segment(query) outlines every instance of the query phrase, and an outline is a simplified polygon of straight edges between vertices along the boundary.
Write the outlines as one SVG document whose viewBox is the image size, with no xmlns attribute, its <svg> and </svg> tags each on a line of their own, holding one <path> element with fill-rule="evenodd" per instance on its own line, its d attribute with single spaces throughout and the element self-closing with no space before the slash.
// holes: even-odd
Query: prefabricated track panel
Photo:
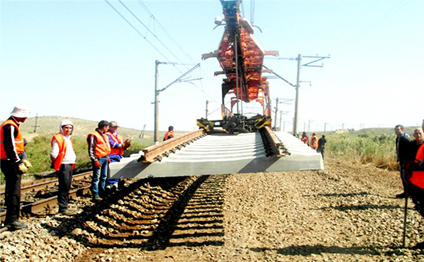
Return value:
<svg viewBox="0 0 424 262">
<path fill-rule="evenodd" d="M 266 157 L 260 132 L 235 135 L 223 134 L 218 134 L 208 135 L 184 147 L 168 157 L 164 157 L 162 161 L 149 164 L 144 164 L 136 161 L 140 156 L 138 153 L 128 158 L 123 158 L 121 163 L 111 163 L 111 177 L 116 178 L 125 178 L 164 177 L 198 175 L 228 174 L 239 173 L 296 171 L 301 170 L 318 170 L 323 169 L 323 162 L 321 156 L 298 139 L 284 132 L 276 132 L 277 137 L 281 140 L 284 147 L 288 149 L 291 155 L 279 157 Z"/>
</svg>

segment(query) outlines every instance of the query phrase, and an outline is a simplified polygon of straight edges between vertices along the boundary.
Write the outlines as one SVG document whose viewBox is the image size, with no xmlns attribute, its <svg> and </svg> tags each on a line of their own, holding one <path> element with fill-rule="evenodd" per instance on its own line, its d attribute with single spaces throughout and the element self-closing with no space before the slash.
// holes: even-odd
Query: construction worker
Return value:
<svg viewBox="0 0 424 262">
<path fill-rule="evenodd" d="M 109 155 L 111 151 L 110 144 L 106 135 L 106 133 L 109 127 L 109 121 L 103 120 L 98 123 L 98 127 L 92 132 L 87 136 L 88 152 L 92 162 L 93 170 L 92 185 L 91 189 L 93 197 L 93 201 L 99 201 L 102 199 L 99 194 L 103 194 L 105 189 L 108 174 L 109 162 Z"/>
<path fill-rule="evenodd" d="M 51 144 L 51 150 L 50 154 L 52 165 L 56 172 L 59 182 L 58 197 L 57 197 L 59 209 L 58 212 L 64 215 L 73 215 L 77 212 L 68 209 L 69 193 L 71 186 L 73 174 L 75 167 L 76 156 L 71 138 L 73 132 L 74 126 L 71 121 L 66 119 L 62 121 L 59 128 L 59 132 L 52 137 Z"/>
<path fill-rule="evenodd" d="M 131 145 L 131 141 L 127 139 L 125 142 L 123 138 L 117 131 L 119 127 L 117 122 L 115 121 L 111 121 L 109 125 L 109 128 L 106 134 L 111 148 L 111 152 L 109 156 L 110 162 L 120 162 L 120 161 L 123 157 L 124 151 Z M 118 185 L 119 179 L 111 179 L 109 175 L 108 174 L 108 179 L 106 184 L 106 188 L 110 189 L 114 188 L 118 189 Z"/>
<path fill-rule="evenodd" d="M 318 138 L 316 137 L 316 133 L 313 133 L 311 138 L 310 141 L 310 147 L 313 149 L 317 149 L 318 145 Z"/>
<path fill-rule="evenodd" d="M 174 130 L 173 126 L 169 126 L 168 128 L 168 132 L 164 135 L 164 139 L 163 140 L 165 141 L 169 139 L 174 138 L 174 133 L 173 128 Z"/>
<path fill-rule="evenodd" d="M 117 132 L 118 128 L 119 127 L 117 122 L 115 121 L 111 121 L 109 125 L 109 128 L 106 134 L 111 147 L 111 152 L 109 156 L 111 162 L 119 162 L 122 158 L 125 150 L 131 145 L 131 141 L 127 139 L 127 140 L 124 141 L 123 137 Z"/>
<path fill-rule="evenodd" d="M 323 136 L 318 140 L 318 145 L 317 152 L 320 153 L 321 153 L 322 157 L 323 160 L 325 156 L 325 145 L 327 141 L 326 140 L 325 135 L 321 135 Z"/>
<path fill-rule="evenodd" d="M 24 159 L 24 140 L 19 126 L 29 117 L 30 113 L 28 106 L 24 105 L 16 105 L 11 113 L 11 116 L 0 125 L 0 152 L 1 170 L 5 176 L 6 183 L 5 188 L 5 199 L 6 211 L 5 226 L 10 230 L 17 230 L 27 227 L 26 222 L 19 221 L 20 213 L 21 187 L 21 178 L 23 174 L 27 172 L 27 168 L 31 167 L 30 162 L 26 159 Z"/>
<path fill-rule="evenodd" d="M 301 141 L 305 143 L 305 144 L 309 146 L 309 139 L 306 133 L 307 132 L 303 132 L 302 134 Z"/>
<path fill-rule="evenodd" d="M 412 153 L 416 152 L 415 159 L 411 162 L 413 164 L 407 163 L 407 167 L 405 171 L 407 181 L 408 191 L 408 195 L 410 195 L 412 199 L 415 204 L 415 208 L 420 214 L 424 219 L 424 144 L 423 129 L 418 127 L 414 132 L 415 141 L 411 142 L 416 145 L 411 146 L 410 149 Z M 424 249 L 424 241 L 415 245 L 412 249 Z"/>
<path fill-rule="evenodd" d="M 408 154 L 408 146 L 411 140 L 410 136 L 405 132 L 404 131 L 404 127 L 401 125 L 396 125 L 394 131 L 396 135 L 396 152 L 397 160 L 399 163 L 399 170 L 402 183 L 403 187 L 403 192 L 399 194 L 396 195 L 396 198 L 404 198 L 405 196 L 406 184 L 406 180 L 404 176 L 404 168 L 403 168 L 406 162 Z"/>
</svg>

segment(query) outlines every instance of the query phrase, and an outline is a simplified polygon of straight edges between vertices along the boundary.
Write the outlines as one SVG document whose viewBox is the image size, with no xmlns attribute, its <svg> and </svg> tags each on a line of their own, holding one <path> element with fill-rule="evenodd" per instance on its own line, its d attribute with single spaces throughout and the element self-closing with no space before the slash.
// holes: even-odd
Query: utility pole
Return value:
<svg viewBox="0 0 424 262">
<path fill-rule="evenodd" d="M 308 133 L 310 133 L 310 127 L 312 120 L 309 120 L 308 125 Z"/>
<path fill-rule="evenodd" d="M 38 113 L 36 114 L 35 125 L 33 126 L 34 128 L 34 133 L 36 133 L 37 127 L 40 127 L 37 125 L 38 121 Z"/>
<path fill-rule="evenodd" d="M 274 128 L 273 128 L 276 132 L 277 128 L 277 116 L 278 110 L 279 98 L 276 98 L 276 102 L 275 113 Z"/>
<path fill-rule="evenodd" d="M 324 123 L 324 134 L 326 134 L 326 129 L 327 123 Z"/>
<path fill-rule="evenodd" d="M 139 136 L 139 138 L 144 138 L 146 124 L 144 124 L 142 131 Z"/>
<path fill-rule="evenodd" d="M 282 124 L 282 119 L 283 111 L 280 111 L 280 115 L 279 124 L 280 130 L 278 131 L 282 131 L 282 127 L 281 122 Z"/>
<path fill-rule="evenodd" d="M 169 87 L 175 83 L 182 82 L 188 82 L 201 79 L 203 78 L 193 79 L 181 79 L 184 77 L 195 69 L 200 66 L 200 63 L 199 63 L 185 73 L 169 84 L 166 87 L 159 90 L 158 88 L 159 84 L 159 74 L 158 70 L 159 64 L 168 64 L 175 65 L 178 63 L 168 62 L 161 62 L 157 60 L 155 62 L 155 98 L 154 102 L 155 106 L 154 113 L 154 144 L 158 144 L 159 143 L 158 139 L 159 125 L 159 93 L 165 90 Z"/>
<path fill-rule="evenodd" d="M 206 102 L 206 108 L 205 112 L 206 110 L 205 115 L 205 119 L 209 118 L 208 117 L 208 103 L 209 103 L 207 99 Z"/>
<path fill-rule="evenodd" d="M 300 84 L 300 73 L 302 57 L 300 53 L 297 58 L 298 63 L 297 68 L 297 79 L 295 88 L 296 88 L 295 107 L 293 130 L 293 134 L 297 134 L 298 130 L 297 125 L 298 127 L 298 122 L 299 118 L 298 114 L 299 104 Z"/>
<path fill-rule="evenodd" d="M 157 60 L 155 62 L 155 96 L 154 105 L 155 103 L 154 112 L 154 116 L 155 114 L 154 121 L 154 144 L 156 144 L 158 143 L 158 139 L 159 119 L 159 93 L 158 89 L 159 81 L 159 74 L 158 70 L 159 64 L 163 64 Z"/>
</svg>

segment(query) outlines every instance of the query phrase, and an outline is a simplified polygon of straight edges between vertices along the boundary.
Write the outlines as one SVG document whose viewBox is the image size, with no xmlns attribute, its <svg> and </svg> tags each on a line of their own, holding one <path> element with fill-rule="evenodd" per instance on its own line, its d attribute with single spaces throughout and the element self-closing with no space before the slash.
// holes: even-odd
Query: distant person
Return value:
<svg viewBox="0 0 424 262">
<path fill-rule="evenodd" d="M 174 128 L 173 126 L 169 126 L 168 129 L 168 131 L 164 136 L 163 142 L 164 141 L 174 138 Z"/>
<path fill-rule="evenodd" d="M 0 125 L 0 166 L 5 178 L 5 199 L 6 211 L 5 226 L 10 230 L 17 230 L 27 227 L 26 223 L 19 220 L 20 214 L 21 192 L 21 179 L 23 174 L 27 172 L 27 168 L 31 166 L 28 160 L 24 160 L 24 141 L 23 136 L 20 130 L 20 125 L 29 117 L 30 113 L 29 108 L 25 105 L 16 105 L 11 113 L 11 116 Z"/>
<path fill-rule="evenodd" d="M 401 125 L 396 125 L 394 131 L 396 135 L 396 152 L 397 160 L 399 163 L 399 170 L 402 183 L 404 191 L 401 193 L 396 195 L 396 198 L 404 198 L 406 194 L 405 195 L 406 187 L 406 180 L 404 174 L 404 168 L 403 168 L 406 162 L 408 154 L 408 146 L 411 140 L 409 136 L 405 131 L 404 133 L 404 127 Z"/>
<path fill-rule="evenodd" d="M 99 201 L 102 199 L 99 194 L 103 194 L 106 186 L 106 182 L 108 174 L 109 162 L 109 155 L 111 151 L 110 145 L 106 133 L 109 127 L 109 121 L 103 120 L 98 123 L 98 127 L 92 132 L 87 136 L 88 152 L 92 162 L 93 170 L 92 185 L 91 189 L 93 197 L 93 201 Z"/>
<path fill-rule="evenodd" d="M 324 160 L 325 154 L 325 145 L 327 141 L 326 140 L 325 135 L 321 135 L 323 136 L 318 140 L 318 145 L 317 152 L 320 153 L 321 153 L 322 157 L 323 161 Z"/>
<path fill-rule="evenodd" d="M 318 138 L 316 137 L 316 133 L 313 133 L 311 138 L 310 141 L 310 147 L 313 149 L 317 149 L 318 145 Z"/>
<path fill-rule="evenodd" d="M 131 145 L 131 141 L 127 139 L 125 142 L 123 138 L 117 131 L 119 127 L 117 122 L 115 121 L 111 121 L 109 125 L 109 128 L 106 134 L 111 147 L 111 152 L 109 156 L 111 162 L 120 162 L 120 161 L 123 157 L 124 151 Z"/>
<path fill-rule="evenodd" d="M 74 127 L 73 123 L 69 120 L 66 119 L 61 122 L 59 129 L 59 132 L 52 137 L 51 144 L 51 150 L 50 155 L 52 163 L 53 168 L 56 170 L 56 174 L 58 178 L 59 184 L 58 194 L 57 199 L 59 208 L 58 213 L 65 215 L 72 215 L 76 214 L 76 211 L 70 210 L 68 209 L 69 193 L 71 186 L 73 174 L 75 168 L 76 156 L 71 138 L 73 131 Z"/>
<path fill-rule="evenodd" d="M 305 143 L 305 144 L 309 146 L 309 139 L 306 133 L 307 132 L 303 132 L 302 134 L 301 141 Z"/>
</svg>

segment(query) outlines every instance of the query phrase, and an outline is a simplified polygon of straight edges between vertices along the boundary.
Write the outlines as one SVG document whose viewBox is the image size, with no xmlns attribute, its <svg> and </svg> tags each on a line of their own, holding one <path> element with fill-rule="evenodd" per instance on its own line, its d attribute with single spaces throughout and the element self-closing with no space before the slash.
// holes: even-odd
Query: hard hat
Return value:
<svg viewBox="0 0 424 262">
<path fill-rule="evenodd" d="M 67 125 L 69 125 L 73 126 L 73 124 L 70 120 L 66 119 L 62 121 L 60 127 Z"/>
<path fill-rule="evenodd" d="M 110 127 L 119 127 L 117 122 L 115 121 L 111 121 L 109 124 Z"/>
<path fill-rule="evenodd" d="M 17 105 L 16 105 L 11 113 L 11 117 L 12 116 L 20 118 L 26 118 L 30 116 L 30 111 L 28 106 L 23 104 L 19 104 Z"/>
</svg>

